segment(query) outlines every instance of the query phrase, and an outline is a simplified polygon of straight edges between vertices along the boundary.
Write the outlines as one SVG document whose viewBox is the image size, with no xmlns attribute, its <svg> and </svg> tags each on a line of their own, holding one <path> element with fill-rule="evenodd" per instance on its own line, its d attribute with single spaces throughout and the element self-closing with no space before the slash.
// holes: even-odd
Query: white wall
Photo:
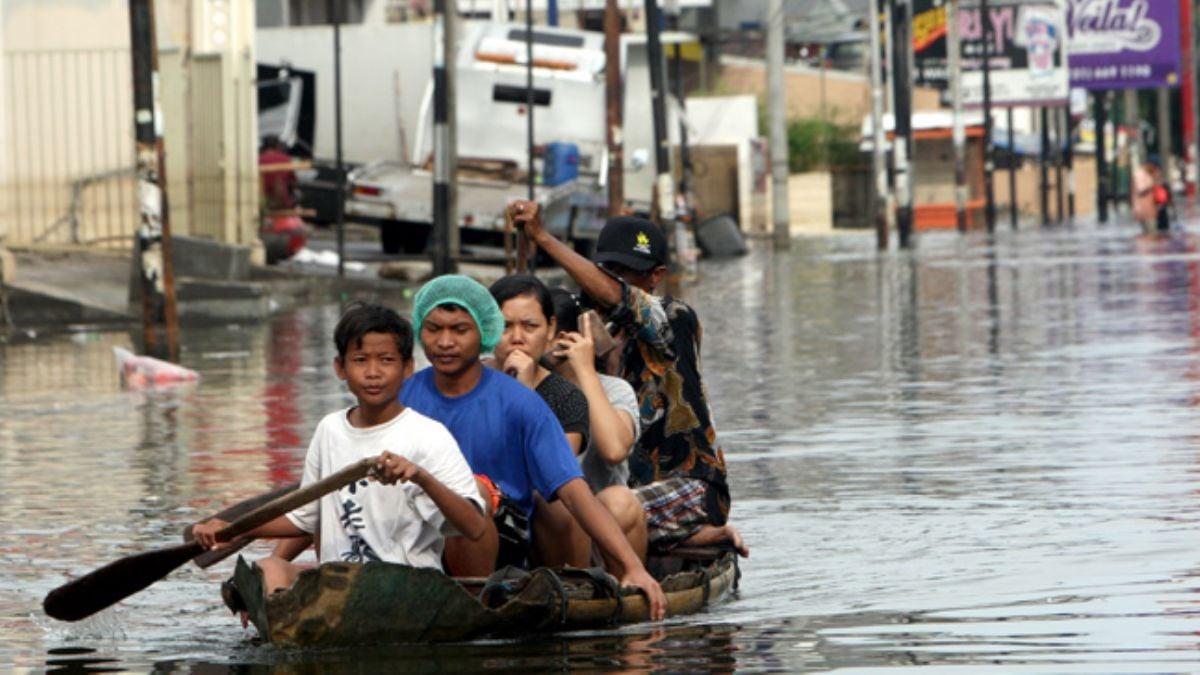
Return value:
<svg viewBox="0 0 1200 675">
<path fill-rule="evenodd" d="M 757 99 L 752 96 L 727 96 L 723 97 L 695 97 L 687 99 L 686 106 L 689 129 L 689 143 L 696 145 L 736 145 L 738 161 L 738 187 L 739 221 L 745 226 L 752 221 L 752 194 L 754 173 L 751 151 L 751 141 L 758 136 L 758 118 Z"/>
<path fill-rule="evenodd" d="M 410 24 L 350 25 L 341 27 L 341 38 L 343 155 L 348 162 L 403 158 L 402 147 L 411 147 L 415 137 L 419 106 L 432 70 L 431 23 Z M 324 158 L 334 158 L 334 106 L 332 28 L 327 26 L 259 29 L 255 40 L 258 62 L 270 64 L 289 63 L 296 67 L 316 72 L 316 110 L 315 155 Z"/>
</svg>

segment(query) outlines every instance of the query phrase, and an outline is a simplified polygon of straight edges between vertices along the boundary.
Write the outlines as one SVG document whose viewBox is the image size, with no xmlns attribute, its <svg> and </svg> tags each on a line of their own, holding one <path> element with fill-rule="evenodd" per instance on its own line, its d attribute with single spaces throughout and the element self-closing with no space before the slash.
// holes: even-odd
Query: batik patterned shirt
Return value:
<svg viewBox="0 0 1200 675">
<path fill-rule="evenodd" d="M 617 280 L 622 285 L 622 301 L 610 314 L 610 320 L 623 330 L 625 337 L 621 374 L 637 392 L 642 432 L 629 458 L 630 484 L 635 487 L 674 477 L 689 477 L 705 481 L 714 489 L 709 491 L 716 502 L 709 508 L 722 522 L 729 510 L 729 496 L 723 452 L 718 445 L 700 369 L 701 326 L 694 310 L 682 301 L 671 297 L 657 297 Z"/>
</svg>

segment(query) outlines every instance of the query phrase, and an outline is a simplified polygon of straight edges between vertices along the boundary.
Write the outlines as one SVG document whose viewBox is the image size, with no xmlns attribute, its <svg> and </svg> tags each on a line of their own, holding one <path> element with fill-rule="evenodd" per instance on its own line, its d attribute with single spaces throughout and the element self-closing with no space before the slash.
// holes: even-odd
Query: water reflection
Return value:
<svg viewBox="0 0 1200 675">
<path fill-rule="evenodd" d="M 745 259 L 706 265 L 704 279 L 680 290 L 704 320 L 704 372 L 731 470 L 735 518 L 754 547 L 737 598 L 712 612 L 660 627 L 503 643 L 392 648 L 368 651 L 288 652 L 258 645 L 220 609 L 214 586 L 229 570 L 184 568 L 153 588 L 80 624 L 53 623 L 37 609 L 42 594 L 66 579 L 121 555 L 175 543 L 183 526 L 229 503 L 297 479 L 308 436 L 321 416 L 349 401 L 330 366 L 336 306 L 305 307 L 259 326 L 188 328 L 182 362 L 203 375 L 193 387 L 139 393 L 120 391 L 110 349 L 131 343 L 126 334 L 94 334 L 0 347 L 0 633 L 0 668 L 305 671 L 399 667 L 415 670 L 795 670 L 935 664 L 1021 670 L 1194 670 L 1198 659 L 1197 548 L 1200 508 L 1200 255 L 1193 237 L 1139 238 L 1134 229 L 1082 227 L 981 236 L 925 235 L 916 252 L 878 256 L 869 236 L 806 240 L 782 257 L 757 248 Z"/>
</svg>

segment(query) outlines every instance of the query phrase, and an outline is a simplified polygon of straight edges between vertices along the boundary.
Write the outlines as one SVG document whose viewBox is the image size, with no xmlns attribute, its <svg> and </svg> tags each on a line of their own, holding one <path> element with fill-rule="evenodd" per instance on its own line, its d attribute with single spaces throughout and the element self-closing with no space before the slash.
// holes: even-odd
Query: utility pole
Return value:
<svg viewBox="0 0 1200 675">
<path fill-rule="evenodd" d="M 1184 155 L 1184 177 L 1188 198 L 1194 198 L 1196 193 L 1196 180 L 1200 172 L 1200 166 L 1197 166 L 1197 154 L 1196 117 L 1198 108 L 1195 60 L 1196 56 L 1192 0 L 1180 0 L 1180 24 L 1182 45 L 1181 62 L 1181 115 Z"/>
<path fill-rule="evenodd" d="M 621 13 L 616 0 L 606 0 L 604 21 L 605 43 L 606 123 L 606 140 L 608 151 L 608 161 L 607 172 L 609 217 L 620 215 L 624 207 L 623 186 L 623 159 L 622 84 L 620 54 Z"/>
<path fill-rule="evenodd" d="M 136 237 L 138 259 L 141 264 L 140 282 L 144 346 L 148 352 L 157 345 L 158 305 L 157 298 L 161 294 L 163 301 L 161 309 L 167 337 L 167 357 L 177 362 L 179 353 L 179 330 L 174 279 L 165 160 L 157 93 L 158 69 L 154 0 L 130 0 L 129 5 L 132 68 L 133 102 L 140 222 Z"/>
<path fill-rule="evenodd" d="M 956 224 L 959 232 L 965 232 L 967 228 L 967 215 L 966 211 L 967 191 L 965 163 L 965 133 L 962 116 L 961 73 L 961 51 L 959 37 L 958 0 L 949 0 L 945 7 L 946 35 L 946 44 L 948 63 L 948 74 L 952 103 L 952 132 L 954 160 Z"/>
<path fill-rule="evenodd" d="M 1108 219 L 1109 177 L 1106 154 L 1106 128 L 1108 115 L 1105 109 L 1107 91 L 1093 91 L 1093 117 L 1095 145 L 1096 169 L 1097 175 L 1096 206 L 1099 223 L 1106 223 Z"/>
<path fill-rule="evenodd" d="M 526 0 L 525 10 L 526 74 L 527 153 L 527 199 L 533 202 L 535 194 L 535 173 L 534 169 L 535 141 L 535 100 L 533 82 L 533 69 L 534 65 L 533 44 L 532 0 Z M 525 272 L 528 264 L 529 250 L 528 238 L 523 229 L 518 229 L 518 258 L 516 268 L 518 272 Z"/>
<path fill-rule="evenodd" d="M 984 46 L 982 72 L 984 128 L 984 157 L 985 219 L 988 233 L 993 233 L 995 228 L 994 169 L 994 155 L 992 147 L 993 130 L 990 73 L 990 59 L 993 36 L 991 16 L 989 10 L 988 0 L 980 0 L 980 13 L 983 29 Z"/>
<path fill-rule="evenodd" d="M 1170 101 L 1170 90 L 1166 87 L 1158 87 L 1157 92 L 1157 125 L 1158 129 L 1157 138 L 1158 152 L 1164 183 L 1170 190 L 1173 183 L 1173 164 L 1171 160 L 1172 155 Z"/>
<path fill-rule="evenodd" d="M 660 226 L 667 235 L 673 230 L 667 230 L 667 225 L 675 220 L 674 193 L 670 168 L 669 136 L 666 125 L 664 67 L 663 53 L 660 39 L 661 15 L 659 11 L 657 0 L 645 0 L 645 15 L 647 35 L 647 53 L 650 78 L 655 148 L 655 160 L 656 180 L 654 189 L 656 197 L 656 209 Z"/>
<path fill-rule="evenodd" d="M 1069 222 L 1073 222 L 1076 211 L 1076 180 L 1074 170 L 1074 120 L 1069 106 L 1064 113 L 1066 130 L 1064 151 L 1065 155 L 1065 163 L 1067 174 L 1067 217 Z"/>
<path fill-rule="evenodd" d="M 870 69 L 872 116 L 873 148 L 872 158 L 875 186 L 872 212 L 876 228 L 877 248 L 882 251 L 888 249 L 888 184 L 884 150 L 885 134 L 883 126 L 883 106 L 882 59 L 879 21 L 880 17 L 879 0 L 870 0 L 869 8 L 870 16 Z"/>
<path fill-rule="evenodd" d="M 326 11 L 333 28 L 334 103 L 335 149 L 337 180 L 336 221 L 336 241 L 338 258 L 337 273 L 340 278 L 344 276 L 345 243 L 344 208 L 346 196 L 346 178 L 343 157 L 342 133 L 341 76 L 341 42 L 340 38 L 341 10 L 339 0 L 326 0 Z"/>
<path fill-rule="evenodd" d="M 1063 138 L 1063 130 L 1062 115 L 1065 108 L 1060 107 L 1053 109 L 1053 143 L 1055 178 L 1056 224 L 1061 224 L 1064 219 L 1064 208 L 1063 169 L 1063 154 L 1062 150 Z"/>
<path fill-rule="evenodd" d="M 680 178 L 678 186 L 678 194 L 683 196 L 690 213 L 692 168 L 688 138 L 688 129 L 686 117 L 686 103 L 682 70 L 682 59 L 680 46 L 677 42 L 673 47 L 670 65 L 670 78 L 673 91 L 679 107 L 679 140 Z M 676 32 L 679 28 L 680 8 L 677 0 L 667 0 L 666 5 L 668 27 Z"/>
<path fill-rule="evenodd" d="M 1018 229 L 1019 215 L 1018 210 L 1016 174 L 1017 168 L 1017 156 L 1015 146 L 1014 115 L 1013 107 L 1009 106 L 1006 110 L 1007 132 L 1007 138 L 1009 150 L 1009 169 L 1008 173 L 1009 185 L 1009 195 L 1010 225 L 1013 230 Z"/>
<path fill-rule="evenodd" d="M 900 248 L 909 248 L 913 222 L 912 193 L 909 170 L 909 157 L 912 149 L 911 108 L 911 75 L 909 58 L 911 50 L 911 0 L 891 0 L 892 30 L 890 46 L 892 51 L 892 68 L 890 73 L 894 103 L 894 132 L 892 144 L 897 205 L 896 210 L 896 219 Z"/>
<path fill-rule="evenodd" d="M 432 255 L 433 272 L 435 276 L 453 272 L 456 254 L 455 248 L 457 225 L 455 182 L 457 163 L 455 128 L 456 124 L 453 65 L 454 32 L 456 20 L 455 0 L 435 0 L 433 28 L 434 130 L 433 238 Z"/>
<path fill-rule="evenodd" d="M 1126 89 L 1124 93 L 1124 109 L 1125 125 L 1130 131 L 1129 146 L 1129 178 L 1130 184 L 1126 186 L 1129 191 L 1129 203 L 1132 210 L 1134 196 L 1132 186 L 1132 181 L 1135 170 L 1143 163 L 1141 143 L 1140 106 L 1138 98 L 1138 90 Z"/>
<path fill-rule="evenodd" d="M 1040 134 L 1040 206 L 1042 225 L 1045 226 L 1049 224 L 1049 183 L 1048 170 L 1050 137 L 1047 111 L 1046 107 L 1041 107 L 1039 120 Z"/>
<path fill-rule="evenodd" d="M 790 248 L 790 219 L 788 187 L 788 154 L 784 78 L 784 0 L 768 0 L 767 31 L 768 109 L 771 147 L 773 238 L 775 249 L 780 250 Z"/>
</svg>

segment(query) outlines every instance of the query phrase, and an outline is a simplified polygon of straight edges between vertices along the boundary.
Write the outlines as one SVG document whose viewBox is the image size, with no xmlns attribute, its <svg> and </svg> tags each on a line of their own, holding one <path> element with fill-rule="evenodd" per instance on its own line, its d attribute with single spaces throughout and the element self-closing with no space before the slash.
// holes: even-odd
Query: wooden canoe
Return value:
<svg viewBox="0 0 1200 675">
<path fill-rule="evenodd" d="M 619 589 L 612 577 L 597 571 L 541 568 L 528 572 L 502 571 L 486 579 L 455 579 L 435 570 L 378 562 L 360 564 L 333 562 L 302 572 L 293 588 L 264 597 L 260 570 L 239 557 L 233 583 L 247 607 L 249 616 L 264 641 L 285 646 L 348 646 L 369 644 L 461 641 L 486 637 L 508 637 L 602 627 L 647 621 L 648 607 L 643 595 L 630 589 Z M 650 568 L 660 580 L 668 601 L 667 616 L 692 614 L 724 598 L 735 589 L 739 575 L 736 554 L 702 549 L 654 561 Z"/>
</svg>

